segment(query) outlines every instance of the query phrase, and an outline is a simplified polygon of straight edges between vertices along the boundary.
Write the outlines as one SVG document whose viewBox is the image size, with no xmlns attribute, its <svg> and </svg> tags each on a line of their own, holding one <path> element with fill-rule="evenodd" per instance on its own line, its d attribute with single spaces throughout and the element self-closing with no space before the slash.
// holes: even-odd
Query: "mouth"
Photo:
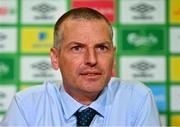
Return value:
<svg viewBox="0 0 180 127">
<path fill-rule="evenodd" d="M 81 72 L 80 75 L 85 78 L 88 79 L 94 80 L 99 79 L 102 74 L 100 73 L 102 72 L 94 71 L 83 71 L 85 72 Z"/>
</svg>

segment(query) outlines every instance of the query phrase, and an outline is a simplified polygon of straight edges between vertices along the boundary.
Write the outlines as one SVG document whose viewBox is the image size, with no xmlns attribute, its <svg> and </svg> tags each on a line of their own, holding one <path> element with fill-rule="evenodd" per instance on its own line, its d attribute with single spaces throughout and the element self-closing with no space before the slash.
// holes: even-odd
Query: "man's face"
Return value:
<svg viewBox="0 0 180 127">
<path fill-rule="evenodd" d="M 78 19 L 80 20 L 74 19 L 76 20 L 68 20 L 63 23 L 63 41 L 61 44 L 59 54 L 57 56 L 58 65 L 61 71 L 63 80 L 64 88 L 69 94 L 77 99 L 80 96 L 86 96 L 93 95 L 97 96 L 107 84 L 110 78 L 114 62 L 114 55 L 115 49 L 112 44 L 110 36 L 110 29 L 106 23 L 102 20 L 88 20 Z M 51 52 L 52 54 L 52 49 Z"/>
</svg>

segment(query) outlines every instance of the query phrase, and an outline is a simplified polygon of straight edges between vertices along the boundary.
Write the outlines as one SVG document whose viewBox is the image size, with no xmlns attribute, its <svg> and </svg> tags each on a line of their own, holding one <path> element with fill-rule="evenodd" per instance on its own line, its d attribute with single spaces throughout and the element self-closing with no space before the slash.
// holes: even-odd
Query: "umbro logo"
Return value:
<svg viewBox="0 0 180 127">
<path fill-rule="evenodd" d="M 37 16 L 35 16 L 35 19 L 51 19 L 54 17 L 50 15 L 50 13 L 55 11 L 56 10 L 55 6 L 51 5 L 48 3 L 41 3 L 37 5 L 32 7 L 32 10 L 37 12 L 38 13 L 40 14 Z"/>
<path fill-rule="evenodd" d="M 53 74 L 49 73 L 49 72 L 51 69 L 51 64 L 46 61 L 42 61 L 35 63 L 30 66 L 35 70 L 37 71 L 32 75 L 35 77 L 39 77 L 48 78 L 46 77 L 50 78 L 48 77 L 53 77 Z"/>
<path fill-rule="evenodd" d="M 136 4 L 130 8 L 133 12 L 137 14 L 138 15 L 132 17 L 135 19 L 152 19 L 152 16 L 148 15 L 152 12 L 155 11 L 155 7 L 149 4 L 145 3 L 138 3 Z"/>
<path fill-rule="evenodd" d="M 1 33 L 0 34 L 0 41 L 2 41 L 6 39 L 7 38 L 5 34 Z"/>
<path fill-rule="evenodd" d="M 131 68 L 137 71 L 136 75 L 135 73 L 134 76 L 135 77 L 150 77 L 154 76 L 150 73 L 148 72 L 156 67 L 155 66 L 154 64 L 147 61 L 140 61 L 131 65 Z"/>
<path fill-rule="evenodd" d="M 42 71 L 49 70 L 51 67 L 51 65 L 45 61 L 41 61 L 32 65 L 32 68 L 34 68 L 40 71 Z"/>
</svg>

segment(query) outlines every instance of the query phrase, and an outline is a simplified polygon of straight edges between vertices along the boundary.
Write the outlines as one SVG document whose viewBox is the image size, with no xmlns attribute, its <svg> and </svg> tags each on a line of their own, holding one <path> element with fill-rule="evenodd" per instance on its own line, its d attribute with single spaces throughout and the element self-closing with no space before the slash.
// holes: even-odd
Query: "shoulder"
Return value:
<svg viewBox="0 0 180 127">
<path fill-rule="evenodd" d="M 48 95 L 49 96 L 53 96 L 54 93 L 55 95 L 58 90 L 59 92 L 59 88 L 62 86 L 54 82 L 48 81 L 46 82 L 45 82 L 41 85 L 39 85 L 33 86 L 18 92 L 15 96 L 15 99 L 18 101 L 26 102 L 29 101 L 33 101 L 44 98 L 45 97 Z"/>
<path fill-rule="evenodd" d="M 151 91 L 147 86 L 140 82 L 136 81 L 124 81 L 117 78 L 112 78 L 109 83 L 107 87 L 107 94 L 108 102 L 112 104 L 113 104 L 113 106 L 118 108 L 121 107 L 121 110 L 129 112 L 131 114 L 137 114 L 138 110 L 139 112 L 140 110 L 144 104 L 148 104 L 149 105 L 153 103 L 153 96 Z"/>
<path fill-rule="evenodd" d="M 61 85 L 54 82 L 45 82 L 41 85 L 33 86 L 19 92 L 15 95 L 10 106 L 12 110 L 13 109 L 19 109 L 15 112 L 19 112 L 26 121 L 28 121 L 29 124 L 36 122 L 36 120 L 42 119 L 41 118 L 43 114 L 44 116 L 44 111 L 46 111 L 46 113 L 45 114 L 49 112 L 53 109 L 55 109 L 55 107 L 51 108 L 51 104 L 53 104 L 57 102 L 60 96 L 59 94 L 59 90 L 61 86 Z"/>
<path fill-rule="evenodd" d="M 121 80 L 118 78 L 111 78 L 110 83 L 109 81 L 108 87 L 109 91 L 114 93 L 115 94 L 114 96 L 121 94 L 119 95 L 124 95 L 125 97 L 125 94 L 128 98 L 128 96 L 140 98 L 145 97 L 150 94 L 151 94 L 151 91 L 147 86 L 142 83 L 138 81 L 127 81 Z"/>
</svg>

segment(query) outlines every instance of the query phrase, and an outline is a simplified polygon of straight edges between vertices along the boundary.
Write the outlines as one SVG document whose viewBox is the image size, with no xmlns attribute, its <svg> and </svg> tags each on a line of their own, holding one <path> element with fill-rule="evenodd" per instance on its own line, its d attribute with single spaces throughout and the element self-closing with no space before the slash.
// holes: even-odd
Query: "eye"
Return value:
<svg viewBox="0 0 180 127">
<path fill-rule="evenodd" d="M 77 53 L 82 51 L 82 47 L 80 46 L 73 46 L 71 49 L 72 51 Z"/>
<path fill-rule="evenodd" d="M 97 51 L 100 52 L 106 52 L 109 48 L 107 46 L 103 45 L 99 45 L 97 48 Z"/>
</svg>

